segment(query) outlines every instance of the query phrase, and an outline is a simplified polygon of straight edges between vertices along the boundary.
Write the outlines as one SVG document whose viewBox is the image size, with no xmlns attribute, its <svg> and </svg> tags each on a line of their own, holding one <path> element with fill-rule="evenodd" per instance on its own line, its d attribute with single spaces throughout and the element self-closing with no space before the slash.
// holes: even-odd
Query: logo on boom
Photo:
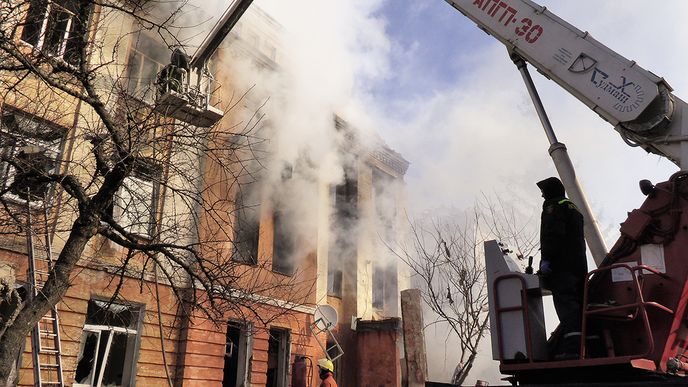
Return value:
<svg viewBox="0 0 688 387">
<path fill-rule="evenodd" d="M 611 82 L 607 73 L 597 67 L 595 67 L 592 73 L 591 81 L 595 86 L 614 98 L 617 101 L 612 108 L 620 112 L 631 112 L 638 108 L 644 100 L 644 92 L 641 86 L 632 81 L 628 81 L 625 76 L 620 76 L 620 82 L 617 84 Z"/>
</svg>

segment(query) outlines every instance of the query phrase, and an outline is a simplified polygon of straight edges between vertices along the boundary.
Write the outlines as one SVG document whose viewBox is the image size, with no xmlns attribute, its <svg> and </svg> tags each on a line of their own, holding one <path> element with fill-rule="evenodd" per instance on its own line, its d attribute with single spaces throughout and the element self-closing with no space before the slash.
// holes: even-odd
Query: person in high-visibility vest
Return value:
<svg viewBox="0 0 688 387">
<path fill-rule="evenodd" d="M 326 358 L 318 359 L 319 375 L 322 381 L 319 387 L 339 387 L 333 377 L 334 369 L 334 365 L 332 361 Z"/>
<path fill-rule="evenodd" d="M 564 186 L 558 178 L 551 177 L 537 183 L 544 199 L 541 221 L 540 238 L 541 257 L 539 273 L 543 279 L 545 286 L 551 290 L 555 309 L 560 321 L 559 332 L 562 339 L 554 350 L 554 360 L 563 360 L 577 358 L 579 354 L 582 313 L 582 303 L 584 282 L 587 271 L 586 249 L 583 230 L 584 218 L 575 205 L 565 195 Z"/>
</svg>

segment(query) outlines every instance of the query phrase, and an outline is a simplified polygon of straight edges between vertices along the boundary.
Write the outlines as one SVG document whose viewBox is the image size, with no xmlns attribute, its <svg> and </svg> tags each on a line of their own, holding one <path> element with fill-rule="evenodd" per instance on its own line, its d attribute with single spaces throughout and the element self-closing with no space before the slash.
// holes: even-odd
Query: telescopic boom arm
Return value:
<svg viewBox="0 0 688 387">
<path fill-rule="evenodd" d="M 629 145 L 640 146 L 647 151 L 666 157 L 678 165 L 684 170 L 688 169 L 688 119 L 687 104 L 671 93 L 672 89 L 663 78 L 657 76 L 615 52 L 538 4 L 528 0 L 445 0 L 451 5 L 473 21 L 482 29 L 503 43 L 509 51 L 523 58 L 540 72 L 554 81 L 613 125 Z"/>
</svg>

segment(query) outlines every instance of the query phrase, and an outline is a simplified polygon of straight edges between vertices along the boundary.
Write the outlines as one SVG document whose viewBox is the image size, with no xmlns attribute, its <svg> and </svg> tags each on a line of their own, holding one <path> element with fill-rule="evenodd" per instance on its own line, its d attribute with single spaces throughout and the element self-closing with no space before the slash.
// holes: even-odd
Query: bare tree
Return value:
<svg viewBox="0 0 688 387">
<path fill-rule="evenodd" d="M 423 301 L 436 316 L 431 324 L 447 324 L 450 335 L 455 336 L 459 343 L 459 362 L 452 382 L 461 385 L 472 368 L 478 352 L 478 348 L 488 326 L 489 317 L 488 299 L 484 263 L 483 242 L 490 239 L 498 239 L 515 248 L 517 256 L 524 258 L 534 254 L 538 246 L 537 233 L 527 221 L 519 222 L 520 217 L 515 209 L 505 204 L 504 200 L 492 199 L 484 194 L 482 200 L 470 210 L 456 218 L 444 218 L 422 219 L 411 223 L 409 243 L 393 248 L 396 255 L 411 268 L 412 282 L 420 287 Z"/>
<path fill-rule="evenodd" d="M 143 57 L 161 53 L 169 58 L 171 47 L 183 48 L 185 42 L 178 40 L 179 31 L 194 27 L 179 18 L 186 2 L 94 0 L 9 0 L 0 7 L 0 160 L 2 183 L 0 194 L 0 244 L 7 249 L 28 254 L 27 234 L 34 235 L 38 255 L 56 252 L 51 270 L 27 296 L 5 285 L 0 323 L 0 380 L 7 380 L 26 336 L 40 319 L 63 298 L 80 267 L 97 267 L 108 271 L 117 285 L 112 299 L 117 299 L 123 280 L 130 278 L 169 285 L 187 315 L 199 309 L 206 318 L 219 318 L 229 312 L 264 320 L 275 313 L 262 313 L 264 296 L 299 303 L 313 283 L 297 276 L 275 276 L 255 262 L 255 257 L 236 257 L 244 250 L 235 244 L 239 214 L 249 210 L 253 204 L 236 198 L 248 193 L 259 176 L 267 150 L 259 130 L 262 124 L 260 113 L 235 112 L 233 123 L 207 128 L 175 121 L 160 113 L 170 109 L 156 103 L 155 73 L 142 74 L 151 64 Z M 212 97 L 227 111 L 238 110 L 239 95 L 220 102 L 217 94 Z M 46 234 L 53 246 L 37 241 Z M 164 45 L 146 46 L 151 39 Z M 187 95 L 192 102 L 199 95 Z M 252 260 L 253 267 L 242 264 Z"/>
</svg>

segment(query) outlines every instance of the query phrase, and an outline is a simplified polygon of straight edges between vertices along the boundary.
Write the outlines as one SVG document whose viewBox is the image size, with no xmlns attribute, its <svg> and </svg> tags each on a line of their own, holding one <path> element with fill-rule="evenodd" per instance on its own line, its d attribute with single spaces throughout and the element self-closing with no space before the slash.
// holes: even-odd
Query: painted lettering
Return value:
<svg viewBox="0 0 688 387">
<path fill-rule="evenodd" d="M 514 31 L 519 36 L 523 36 L 531 29 L 532 25 L 532 20 L 528 18 L 523 18 L 521 21 L 522 25 Z"/>
<path fill-rule="evenodd" d="M 512 23 L 515 22 L 516 18 L 516 13 L 517 13 L 516 9 L 512 8 L 513 7 L 508 6 L 506 10 L 502 16 L 499 20 L 501 22 L 508 13 L 510 15 L 504 23 L 505 27 Z"/>
<path fill-rule="evenodd" d="M 543 32 L 543 28 L 539 25 L 534 25 L 528 32 L 525 37 L 525 40 L 529 43 L 533 43 L 538 40 L 541 35 Z"/>
<path fill-rule="evenodd" d="M 508 0 L 473 0 L 473 5 L 485 12 L 486 15 L 492 18 L 498 19 L 498 22 L 506 27 L 518 21 L 518 10 L 510 5 Z M 533 43 L 537 41 L 544 32 L 543 27 L 534 23 L 530 18 L 522 18 L 520 26 L 515 29 L 515 33 L 519 36 L 523 37 L 527 43 Z"/>
<path fill-rule="evenodd" d="M 495 0 L 494 4 L 492 6 L 488 12 L 488 14 L 492 17 L 494 17 L 498 11 L 500 2 Z"/>
<path fill-rule="evenodd" d="M 497 8 L 496 6 L 494 13 L 491 14 L 492 17 L 495 17 L 496 14 L 499 9 L 505 9 L 507 6 L 507 4 L 502 1 L 500 2 L 499 3 Z M 501 18 L 500 21 L 501 23 Z"/>
</svg>

